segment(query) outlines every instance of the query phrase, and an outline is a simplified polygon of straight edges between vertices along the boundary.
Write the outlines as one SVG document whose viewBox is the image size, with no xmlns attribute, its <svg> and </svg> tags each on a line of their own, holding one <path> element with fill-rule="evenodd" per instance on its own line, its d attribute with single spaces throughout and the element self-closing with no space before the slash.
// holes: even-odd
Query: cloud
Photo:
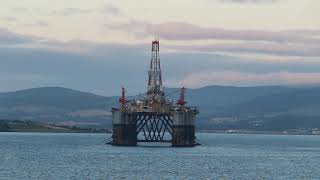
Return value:
<svg viewBox="0 0 320 180">
<path fill-rule="evenodd" d="M 297 32 L 293 31 L 275 31 L 253 30 L 229 30 L 221 28 L 217 28 L 201 27 L 193 24 L 182 22 L 167 22 L 159 24 L 155 24 L 139 21 L 132 20 L 128 22 L 120 24 L 109 24 L 104 27 L 114 30 L 118 30 L 127 31 L 139 37 L 153 36 L 157 36 L 164 39 L 171 40 L 181 40 L 185 41 L 190 40 L 207 40 L 209 39 L 216 40 L 257 41 L 261 41 L 283 43 L 320 43 L 320 39 L 309 37 L 302 32 L 317 33 L 319 32 L 317 30 L 309 31 L 307 30 L 303 31 L 301 30 Z"/>
<path fill-rule="evenodd" d="M 13 17 L 0 17 L 0 21 L 7 21 L 5 22 L 15 23 L 16 25 L 20 25 L 28 27 L 46 27 L 50 25 L 46 22 L 41 20 L 36 21 L 32 23 L 25 23 L 19 22 L 19 20 L 17 18 Z"/>
<path fill-rule="evenodd" d="M 41 21 L 35 21 L 37 22 L 27 24 L 23 24 L 23 26 L 32 27 L 48 27 L 49 25 L 47 22 L 43 21 L 39 20 Z"/>
<path fill-rule="evenodd" d="M 213 43 L 209 44 L 187 45 L 162 45 L 162 48 L 169 52 L 184 53 L 188 52 L 193 53 L 195 52 L 200 53 L 220 53 L 230 54 L 241 57 L 236 53 L 250 53 L 258 56 L 261 55 L 269 55 L 279 57 L 302 57 L 307 58 L 320 57 L 320 45 L 311 43 L 311 44 L 278 43 L 270 42 L 242 42 L 238 43 L 227 42 L 225 43 Z M 116 47 L 120 45 L 123 49 L 126 45 L 126 49 L 131 46 L 122 44 L 117 44 L 99 43 L 88 41 L 74 40 L 66 42 L 52 40 L 39 37 L 18 34 L 5 29 L 0 29 L 0 37 L 2 46 L 16 44 L 14 45 L 21 44 L 26 47 L 42 48 L 66 52 L 81 53 L 81 54 L 90 52 L 94 49 L 100 49 L 103 47 L 108 47 L 112 46 Z M 25 26 L 35 27 L 36 26 L 49 26 L 46 22 L 39 21 L 32 24 L 25 24 Z M 141 27 L 139 22 L 132 22 L 131 26 L 135 26 L 137 31 L 134 33 L 143 35 L 143 32 L 137 27 Z M 142 48 L 146 44 L 138 44 L 134 46 Z"/>
<path fill-rule="evenodd" d="M 300 29 L 302 30 L 297 29 L 299 30 L 291 30 L 283 31 L 281 32 L 285 32 L 293 34 L 297 34 L 307 36 L 319 36 L 320 34 L 320 30 L 306 30 Z"/>
<path fill-rule="evenodd" d="M 24 37 L 29 37 L 29 41 L 16 42 L 13 46 L 0 45 L 0 57 L 2 64 L 0 67 L 0 72 L 6 74 L 0 79 L 0 83 L 6 86 L 1 89 L 20 89 L 38 86 L 60 86 L 98 93 L 106 95 L 117 95 L 119 92 L 118 88 L 124 85 L 130 90 L 129 94 L 136 94 L 144 91 L 147 79 L 147 72 L 150 54 L 150 44 L 136 44 L 130 45 L 124 44 L 104 43 L 76 40 L 63 42 L 46 39 L 35 38 L 10 32 L 6 30 L 6 38 L 9 34 L 16 39 Z M 174 86 L 187 85 L 187 87 L 199 87 L 213 84 L 246 86 L 253 85 L 286 84 L 313 82 L 318 82 L 316 78 L 312 81 L 312 76 L 319 77 L 320 61 L 308 62 L 305 57 L 299 59 L 284 61 L 260 61 L 260 59 L 250 60 L 233 57 L 229 56 L 204 53 L 194 53 L 185 49 L 187 47 L 182 47 L 184 52 L 177 51 L 175 52 L 164 53 L 163 49 L 173 49 L 179 47 L 165 47 L 162 43 L 161 58 L 163 72 L 163 77 L 166 86 Z M 211 51 L 203 47 L 194 46 L 194 49 L 199 51 L 203 48 L 203 52 Z M 227 47 L 213 47 L 219 50 Z M 23 78 L 23 74 L 28 75 L 28 79 Z M 105 83 L 101 83 L 102 76 Z M 291 77 L 290 81 L 284 77 Z M 45 78 L 40 81 L 39 77 Z M 14 76 L 17 74 L 21 74 L 21 76 Z"/>
<path fill-rule="evenodd" d="M 72 8 L 64 8 L 66 9 L 56 10 L 52 11 L 52 14 L 60 15 L 69 16 L 83 14 L 87 14 L 92 13 L 96 10 L 88 9 Z"/>
<path fill-rule="evenodd" d="M 187 76 L 184 79 L 180 80 L 171 79 L 164 82 L 165 85 L 171 87 L 181 87 L 183 86 L 191 88 L 197 88 L 215 84 L 222 85 L 245 86 L 250 86 L 273 85 L 309 85 L 320 84 L 320 73 L 297 73 L 287 72 L 265 73 L 263 74 L 243 72 L 225 71 L 213 71 L 209 72 L 204 72 L 194 73 Z"/>
<path fill-rule="evenodd" d="M 13 17 L 0 17 L 0 20 L 10 22 L 16 22 L 17 20 L 17 18 Z"/>
<path fill-rule="evenodd" d="M 152 33 L 151 33 L 147 31 L 147 27 L 149 24 L 149 23 L 141 21 L 138 21 L 132 20 L 126 23 L 112 23 L 104 24 L 103 27 L 110 30 L 116 30 L 125 31 L 129 33 L 131 33 L 139 37 L 146 37 L 146 35 L 152 36 Z"/>
<path fill-rule="evenodd" d="M 320 34 L 320 30 L 294 30 L 274 31 L 252 30 L 230 30 L 219 28 L 207 28 L 183 22 L 167 22 L 159 24 L 153 24 L 146 22 L 132 20 L 126 23 L 112 24 L 106 24 L 105 27 L 110 30 L 115 30 L 126 31 L 138 37 L 143 39 L 151 37 L 159 37 L 171 41 L 219 40 L 225 43 L 217 43 L 213 44 L 203 43 L 201 45 L 183 46 L 168 46 L 169 49 L 190 51 L 211 52 L 235 52 L 268 54 L 272 55 L 287 56 L 316 57 L 320 57 L 320 39 L 316 37 Z"/>
<path fill-rule="evenodd" d="M 111 3 L 107 3 L 101 8 L 93 9 L 89 9 L 71 8 L 67 8 L 59 10 L 55 10 L 51 12 L 51 14 L 58 15 L 68 16 L 79 15 L 95 13 L 108 14 L 115 16 L 118 15 L 122 15 L 122 11 L 115 5 Z"/>
<path fill-rule="evenodd" d="M 108 3 L 107 3 L 101 11 L 101 13 L 109 14 L 114 15 L 121 15 L 122 13 L 120 9 L 116 6 L 114 4 Z"/>
<path fill-rule="evenodd" d="M 145 33 L 149 35 L 157 35 L 164 39 L 173 40 L 204 40 L 208 39 L 229 40 L 252 41 L 262 41 L 282 43 L 320 43 L 320 39 L 310 38 L 300 34 L 292 33 L 285 31 L 274 31 L 252 30 L 230 30 L 219 28 L 208 28 L 182 22 L 167 22 L 160 24 L 146 24 Z"/>
<path fill-rule="evenodd" d="M 279 0 L 218 0 L 219 2 L 228 3 L 273 3 L 281 1 Z"/>
<path fill-rule="evenodd" d="M 16 13 L 26 12 L 29 10 L 27 8 L 19 6 L 15 6 L 17 7 L 13 7 L 12 10 L 13 11 Z"/>
<path fill-rule="evenodd" d="M 25 35 L 20 34 L 9 31 L 8 29 L 0 28 L 0 45 L 9 45 L 18 44 L 33 43 L 37 41 L 43 39 L 38 37 L 33 36 Z"/>
<path fill-rule="evenodd" d="M 285 56 L 308 57 L 320 57 L 320 45 L 314 44 L 287 44 L 271 43 L 255 42 L 253 43 L 219 43 L 206 45 L 188 46 L 169 46 L 170 49 L 178 50 L 183 51 L 188 51 L 208 52 L 212 53 L 217 52 L 223 52 L 250 53 L 265 54 L 281 56 Z"/>
</svg>

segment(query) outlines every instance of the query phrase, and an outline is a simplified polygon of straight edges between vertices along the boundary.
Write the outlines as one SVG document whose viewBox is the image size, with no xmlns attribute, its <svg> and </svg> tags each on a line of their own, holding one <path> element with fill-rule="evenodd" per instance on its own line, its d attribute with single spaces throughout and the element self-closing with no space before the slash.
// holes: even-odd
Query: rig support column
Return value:
<svg viewBox="0 0 320 180">
<path fill-rule="evenodd" d="M 114 109 L 112 110 L 113 118 L 113 126 L 112 145 L 121 146 L 136 146 L 137 144 L 137 129 L 136 120 L 135 116 L 131 113 L 122 112 L 122 111 L 118 109 Z"/>
<path fill-rule="evenodd" d="M 181 108 L 172 112 L 173 125 L 172 142 L 172 146 L 179 147 L 191 147 L 197 145 L 195 141 L 195 130 L 194 119 L 197 112 L 196 111 L 185 108 Z"/>
</svg>

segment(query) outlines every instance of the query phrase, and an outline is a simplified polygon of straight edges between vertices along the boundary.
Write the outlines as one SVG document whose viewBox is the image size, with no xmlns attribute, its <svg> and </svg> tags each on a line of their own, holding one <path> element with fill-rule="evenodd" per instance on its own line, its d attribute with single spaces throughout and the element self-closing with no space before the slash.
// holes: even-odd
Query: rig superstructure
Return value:
<svg viewBox="0 0 320 180">
<path fill-rule="evenodd" d="M 139 100 L 127 100 L 125 94 L 125 89 L 122 87 L 122 95 L 119 100 L 120 106 L 119 108 L 112 108 L 113 122 L 112 120 L 113 128 L 113 132 L 111 144 L 121 146 L 136 146 L 138 142 L 170 142 L 172 146 L 181 147 L 191 147 L 197 145 L 195 138 L 195 122 L 194 124 L 195 117 L 199 112 L 196 107 L 186 106 L 185 95 L 185 88 L 181 87 L 180 98 L 175 105 L 171 100 L 167 100 L 162 85 L 162 76 L 159 53 L 159 40 L 153 40 L 151 50 L 152 52 L 150 65 L 148 73 L 148 90 L 144 98 Z"/>
</svg>

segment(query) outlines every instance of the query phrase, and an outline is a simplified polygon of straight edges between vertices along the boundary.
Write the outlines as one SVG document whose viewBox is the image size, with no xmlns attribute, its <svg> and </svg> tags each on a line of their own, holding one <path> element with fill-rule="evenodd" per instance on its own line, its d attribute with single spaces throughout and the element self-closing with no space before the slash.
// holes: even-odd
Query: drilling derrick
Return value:
<svg viewBox="0 0 320 180">
<path fill-rule="evenodd" d="M 162 76 L 159 53 L 159 40 L 152 41 L 151 54 L 151 59 L 148 74 L 148 87 L 146 95 L 144 99 L 130 101 L 125 98 L 125 89 L 122 87 L 122 95 L 119 100 L 120 108 L 112 108 L 113 120 L 113 132 L 111 144 L 121 146 L 135 146 L 139 142 L 170 142 L 172 146 L 189 147 L 197 145 L 195 141 L 195 127 L 194 122 L 195 116 L 198 112 L 197 108 L 188 106 L 186 106 L 185 95 L 185 88 L 181 87 L 180 97 L 175 106 L 171 101 L 167 101 L 162 86 Z"/>
<path fill-rule="evenodd" d="M 163 103 L 165 99 L 164 97 L 164 93 L 162 87 L 162 78 L 160 62 L 159 51 L 159 41 L 157 40 L 153 41 L 152 42 L 150 67 L 148 73 L 148 89 L 146 99 L 148 104 L 151 105 L 154 103 Z"/>
<path fill-rule="evenodd" d="M 162 79 L 160 62 L 159 51 L 159 41 L 153 41 L 152 44 L 152 50 L 151 57 L 150 68 L 148 72 L 149 77 L 148 84 L 148 95 L 151 94 L 159 94 L 164 95 L 162 91 Z"/>
</svg>

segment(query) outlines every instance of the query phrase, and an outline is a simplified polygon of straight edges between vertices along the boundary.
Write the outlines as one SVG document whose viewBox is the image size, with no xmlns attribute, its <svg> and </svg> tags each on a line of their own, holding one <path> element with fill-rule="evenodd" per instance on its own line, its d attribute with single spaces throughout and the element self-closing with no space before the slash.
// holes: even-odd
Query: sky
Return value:
<svg viewBox="0 0 320 180">
<path fill-rule="evenodd" d="M 122 86 L 126 87 L 129 94 L 144 92 L 147 86 L 147 70 L 151 54 L 150 50 L 151 42 L 154 38 L 160 38 L 160 53 L 164 87 L 177 87 L 198 88 L 211 85 L 244 86 L 279 85 L 320 85 L 320 0 L 169 0 L 156 1 L 152 0 L 42 0 L 1 0 L 0 13 L 0 92 L 14 91 L 29 88 L 49 86 L 57 86 L 86 91 L 102 95 L 118 95 Z"/>
</svg>

